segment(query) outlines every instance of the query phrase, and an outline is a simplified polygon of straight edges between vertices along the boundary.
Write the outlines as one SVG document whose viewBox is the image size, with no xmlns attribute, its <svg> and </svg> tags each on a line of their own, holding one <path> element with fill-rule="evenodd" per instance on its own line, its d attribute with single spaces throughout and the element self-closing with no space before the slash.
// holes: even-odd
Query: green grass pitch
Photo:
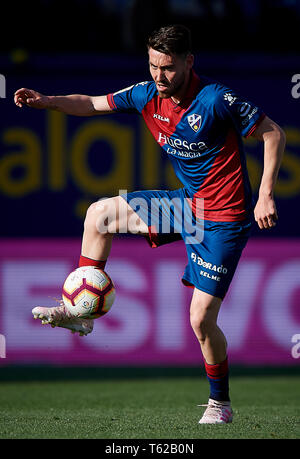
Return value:
<svg viewBox="0 0 300 459">
<path fill-rule="evenodd" d="M 275 376 L 231 377 L 231 394 L 234 412 L 234 423 L 226 425 L 210 426 L 199 426 L 198 421 L 204 409 L 196 406 L 207 402 L 208 392 L 208 385 L 205 378 L 185 377 L 165 377 L 149 378 L 48 381 L 0 381 L 0 439 L 56 439 L 223 439 L 279 439 L 291 439 L 300 438 L 300 375 L 277 375 Z"/>
</svg>

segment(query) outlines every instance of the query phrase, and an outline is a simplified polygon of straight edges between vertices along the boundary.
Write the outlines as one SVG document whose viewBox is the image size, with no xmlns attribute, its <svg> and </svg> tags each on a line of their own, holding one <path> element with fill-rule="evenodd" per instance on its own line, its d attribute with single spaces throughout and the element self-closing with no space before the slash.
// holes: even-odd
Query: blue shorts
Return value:
<svg viewBox="0 0 300 459">
<path fill-rule="evenodd" d="M 148 241 L 151 247 L 156 247 L 179 240 L 184 240 L 188 258 L 188 263 L 185 269 L 182 280 L 184 285 L 196 288 L 217 297 L 223 299 L 229 287 L 243 250 L 251 233 L 252 220 L 249 218 L 240 222 L 216 222 L 205 220 L 200 217 L 196 217 L 192 212 L 188 192 L 184 187 L 175 191 L 159 190 L 138 191 L 121 195 L 131 207 L 147 225 L 149 230 Z"/>
</svg>

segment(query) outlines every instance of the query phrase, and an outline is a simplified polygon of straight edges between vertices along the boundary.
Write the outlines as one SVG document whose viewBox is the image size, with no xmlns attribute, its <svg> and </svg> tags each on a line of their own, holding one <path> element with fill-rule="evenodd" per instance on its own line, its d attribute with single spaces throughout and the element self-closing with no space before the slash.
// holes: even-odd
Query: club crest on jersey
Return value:
<svg viewBox="0 0 300 459">
<path fill-rule="evenodd" d="M 194 131 L 194 132 L 198 132 L 200 128 L 202 120 L 202 116 L 198 114 L 192 114 L 187 117 L 189 125 Z"/>
</svg>

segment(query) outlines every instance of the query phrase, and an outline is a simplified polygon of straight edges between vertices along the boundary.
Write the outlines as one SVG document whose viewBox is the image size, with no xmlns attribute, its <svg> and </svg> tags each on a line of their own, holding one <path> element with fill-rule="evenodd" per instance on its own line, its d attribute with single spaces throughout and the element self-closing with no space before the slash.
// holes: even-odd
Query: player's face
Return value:
<svg viewBox="0 0 300 459">
<path fill-rule="evenodd" d="M 185 57 L 177 55 L 168 55 L 150 48 L 149 51 L 149 63 L 151 75 L 155 83 L 160 97 L 163 98 L 168 98 L 172 97 L 179 100 L 183 97 L 186 90 L 189 79 L 191 69 L 193 65 L 193 56 L 189 55 Z"/>
</svg>

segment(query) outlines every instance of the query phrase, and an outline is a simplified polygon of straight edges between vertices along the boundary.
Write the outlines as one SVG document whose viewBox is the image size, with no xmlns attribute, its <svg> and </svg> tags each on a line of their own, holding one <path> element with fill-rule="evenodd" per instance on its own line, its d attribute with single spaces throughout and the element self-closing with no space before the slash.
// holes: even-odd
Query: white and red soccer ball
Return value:
<svg viewBox="0 0 300 459">
<path fill-rule="evenodd" d="M 62 291 L 62 298 L 65 305 L 72 315 L 83 318 L 96 318 L 105 314 L 110 310 L 115 298 L 115 288 L 113 282 L 106 272 L 93 266 L 86 266 L 78 268 L 69 274 L 64 283 Z"/>
</svg>

